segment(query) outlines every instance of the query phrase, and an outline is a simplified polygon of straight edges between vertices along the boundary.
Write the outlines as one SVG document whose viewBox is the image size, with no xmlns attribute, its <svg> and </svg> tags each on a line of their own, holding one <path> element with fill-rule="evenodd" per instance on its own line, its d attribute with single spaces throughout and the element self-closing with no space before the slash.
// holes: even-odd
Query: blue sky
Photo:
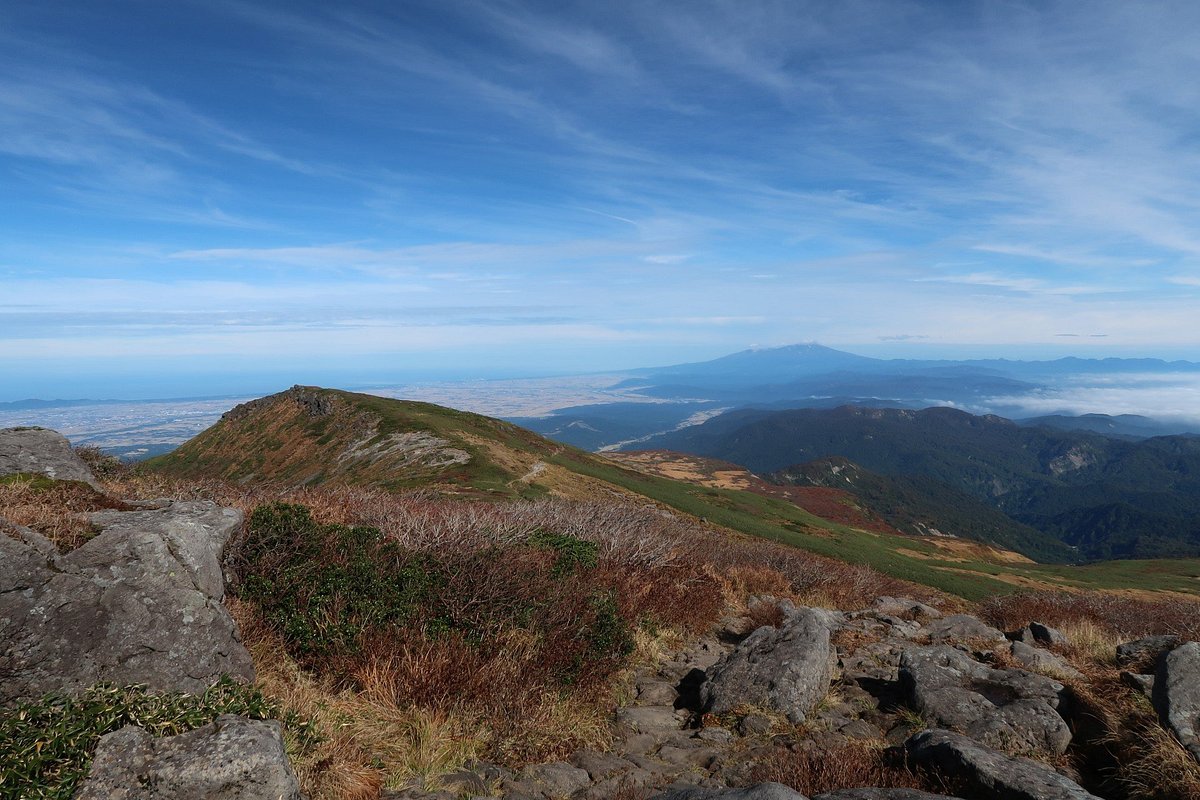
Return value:
<svg viewBox="0 0 1200 800">
<path fill-rule="evenodd" d="M 760 346 L 812 340 L 870 355 L 1147 355 L 1200 358 L 1200 4 L 1100 2 L 487 2 L 0 2 L 0 397 L 195 394 L 265 388 L 254 383 L 386 381 L 407 376 L 537 374 L 671 363 Z"/>
</svg>

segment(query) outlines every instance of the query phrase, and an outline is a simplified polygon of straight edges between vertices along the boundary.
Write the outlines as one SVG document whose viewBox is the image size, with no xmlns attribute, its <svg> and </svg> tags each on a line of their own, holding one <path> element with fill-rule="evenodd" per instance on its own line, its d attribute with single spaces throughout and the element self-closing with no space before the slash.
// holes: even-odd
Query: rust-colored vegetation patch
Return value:
<svg viewBox="0 0 1200 800">
<path fill-rule="evenodd" d="M 113 509 L 125 510 L 129 507 L 121 501 L 107 496 L 84 483 L 69 481 L 57 481 L 37 475 L 9 475 L 0 480 L 0 530 L 11 535 L 13 529 L 4 522 L 33 529 L 47 537 L 63 552 L 75 549 L 94 536 L 95 532 L 87 520 L 87 515 L 92 512 Z"/>
<path fill-rule="evenodd" d="M 776 486 L 765 482 L 754 490 L 760 493 L 783 498 L 819 517 L 850 527 L 876 532 L 901 536 L 905 535 L 871 512 L 859 506 L 854 496 L 846 490 L 824 487 Z"/>
<path fill-rule="evenodd" d="M 609 458 L 629 467 L 646 473 L 683 481 L 707 487 L 746 490 L 764 496 L 785 500 L 817 516 L 834 523 L 864 530 L 901 536 L 905 535 L 872 513 L 860 507 L 851 493 L 837 488 L 781 486 L 767 482 L 742 467 L 714 459 L 668 451 L 630 451 L 605 454 Z"/>
<path fill-rule="evenodd" d="M 244 534 L 230 550 L 235 606 L 267 692 L 333 729 L 321 752 L 299 766 L 315 797 L 368 796 L 379 787 L 414 781 L 436 785 L 436 777 L 478 757 L 513 766 L 563 757 L 581 746 L 604 746 L 616 688 L 640 641 L 657 636 L 691 636 L 714 625 L 725 606 L 724 586 L 688 543 L 688 526 L 647 508 L 551 501 L 491 504 L 361 490 L 297 490 L 312 506 L 267 503 L 253 511 Z"/>
<path fill-rule="evenodd" d="M 978 606 L 982 618 L 1001 629 L 1013 630 L 1035 620 L 1057 628 L 1086 623 L 1101 627 L 1116 637 L 1127 641 L 1149 635 L 1174 634 L 1189 640 L 1200 638 L 1200 599 L 1165 594 L 1153 599 L 1144 599 L 1105 592 L 1082 592 L 1041 591 L 1014 594 L 985 601 Z"/>
<path fill-rule="evenodd" d="M 792 749 L 779 747 L 754 767 L 753 782 L 777 782 L 788 786 L 809 797 L 842 789 L 865 787 L 894 788 L 910 788 L 938 794 L 954 795 L 953 788 L 941 778 L 928 771 L 915 769 L 905 763 L 902 753 L 895 749 L 889 749 L 882 741 L 852 740 L 837 748 L 821 748 L 810 742 L 801 743 L 813 746 Z"/>
</svg>

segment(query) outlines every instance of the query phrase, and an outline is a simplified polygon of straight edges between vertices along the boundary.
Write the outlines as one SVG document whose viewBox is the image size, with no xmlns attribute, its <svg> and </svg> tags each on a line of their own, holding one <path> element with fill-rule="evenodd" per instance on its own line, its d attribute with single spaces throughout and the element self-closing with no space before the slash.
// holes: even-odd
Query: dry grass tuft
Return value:
<svg viewBox="0 0 1200 800">
<path fill-rule="evenodd" d="M 1022 593 L 993 598 L 981 603 L 978 610 L 981 617 L 1004 630 L 1014 630 L 1036 620 L 1063 630 L 1073 627 L 1084 635 L 1098 637 L 1094 631 L 1086 630 L 1089 624 L 1113 636 L 1127 640 L 1150 635 L 1174 633 L 1186 639 L 1200 638 L 1200 601 L 1176 595 L 1164 595 L 1155 599 L 1136 598 L 1106 592 L 1086 592 L 1072 593 L 1047 591 Z"/>
<path fill-rule="evenodd" d="M 253 607 L 232 597 L 226 597 L 226 605 L 239 626 L 243 640 L 251 654 L 257 673 L 256 683 L 266 696 L 314 723 L 322 740 L 303 755 L 297 754 L 289 741 L 288 751 L 302 785 L 309 794 L 321 800 L 366 800 L 378 797 L 387 774 L 374 763 L 370 740 L 361 741 L 347 725 L 355 709 L 353 695 L 335 691 L 331 685 L 300 669 L 287 654 L 282 641 L 263 622 Z"/>
<path fill-rule="evenodd" d="M 751 621 L 752 625 L 749 630 L 754 630 L 760 627 L 766 626 L 778 628 L 784 621 L 786 617 L 784 610 L 778 603 L 760 602 L 751 604 L 746 615 Z"/>
<path fill-rule="evenodd" d="M 1129 760 L 1120 764 L 1119 780 L 1131 800 L 1200 800 L 1200 766 L 1172 735 L 1152 719 L 1144 720 L 1125 733 L 1126 738 L 1136 740 L 1131 747 Z"/>
<path fill-rule="evenodd" d="M 85 445 L 73 448 L 75 453 L 85 464 L 98 480 L 102 480 L 119 477 L 129 472 L 131 467 L 116 457 L 105 453 L 98 447 Z"/>
<path fill-rule="evenodd" d="M 939 793 L 953 794 L 951 786 L 932 774 L 914 768 L 905 763 L 902 753 L 889 748 L 883 741 L 853 740 L 835 749 L 816 748 L 798 749 L 777 748 L 770 757 L 755 766 L 752 776 L 754 782 L 770 781 L 784 784 L 807 796 L 812 796 L 841 789 L 862 787 L 907 788 Z"/>
<path fill-rule="evenodd" d="M 88 513 L 112 509 L 127 509 L 127 504 L 100 493 L 86 484 L 77 482 L 55 481 L 38 476 L 10 476 L 0 482 L 0 518 L 10 523 L 30 528 L 46 536 L 63 552 L 75 549 L 94 536 L 95 531 L 85 518 Z"/>
<path fill-rule="evenodd" d="M 300 765 L 306 787 L 317 798 L 368 795 L 379 786 L 438 786 L 438 777 L 477 757 L 511 766 L 562 758 L 580 748 L 607 745 L 611 710 L 632 660 L 657 658 L 670 642 L 712 627 L 724 609 L 718 579 L 684 553 L 665 553 L 636 543 L 629 529 L 622 539 L 590 531 L 572 512 L 596 520 L 586 509 L 527 507 L 538 521 L 559 519 L 574 536 L 525 524 L 509 510 L 498 516 L 467 503 L 408 499 L 429 506 L 419 513 L 463 525 L 457 545 L 422 530 L 401 538 L 372 529 L 319 523 L 301 507 L 269 505 L 252 515 L 244 535 L 230 547 L 237 611 L 268 695 L 332 732 L 316 754 Z M 327 501 L 317 507 L 326 519 L 357 521 L 352 504 Z M 395 590 L 413 593 L 397 606 L 372 589 L 362 598 L 360 587 L 385 587 L 403 573 Z"/>
</svg>

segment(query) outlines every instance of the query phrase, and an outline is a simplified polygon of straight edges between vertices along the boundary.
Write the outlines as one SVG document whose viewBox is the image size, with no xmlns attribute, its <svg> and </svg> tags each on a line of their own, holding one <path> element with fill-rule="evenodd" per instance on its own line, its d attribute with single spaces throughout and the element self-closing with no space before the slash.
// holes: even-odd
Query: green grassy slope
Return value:
<svg viewBox="0 0 1200 800">
<path fill-rule="evenodd" d="M 283 484 L 372 485 L 392 489 L 426 487 L 448 493 L 498 499 L 543 496 L 552 491 L 570 496 L 597 497 L 616 488 L 743 534 L 773 540 L 844 561 L 869 565 L 891 576 L 928 585 L 972 600 L 1014 591 L 1023 585 L 1181 591 L 1200 591 L 1200 560 L 1126 561 L 1075 567 L 1021 563 L 1002 563 L 950 553 L 933 540 L 859 530 L 822 519 L 785 500 L 741 490 L 711 488 L 631 470 L 602 457 L 545 440 L 531 432 L 502 421 L 432 405 L 331 390 L 299 387 L 237 408 L 212 427 L 172 453 L 146 463 L 146 468 L 180 476 Z M 440 441 L 422 459 L 386 450 L 393 437 L 407 435 L 423 442 Z M 442 463 L 447 449 L 469 455 L 466 463 Z M 347 453 L 368 453 L 352 459 Z"/>
</svg>

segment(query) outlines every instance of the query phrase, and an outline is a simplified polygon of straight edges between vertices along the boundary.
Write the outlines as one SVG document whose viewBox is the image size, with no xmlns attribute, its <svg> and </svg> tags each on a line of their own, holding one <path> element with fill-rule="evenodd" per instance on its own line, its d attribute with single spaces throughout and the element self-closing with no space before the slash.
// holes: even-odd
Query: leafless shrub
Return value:
<svg viewBox="0 0 1200 800">
<path fill-rule="evenodd" d="M 116 457 L 105 453 L 98 447 L 85 445 L 73 448 L 75 453 L 89 468 L 98 479 L 102 480 L 119 476 L 128 471 L 129 467 Z"/>
</svg>

